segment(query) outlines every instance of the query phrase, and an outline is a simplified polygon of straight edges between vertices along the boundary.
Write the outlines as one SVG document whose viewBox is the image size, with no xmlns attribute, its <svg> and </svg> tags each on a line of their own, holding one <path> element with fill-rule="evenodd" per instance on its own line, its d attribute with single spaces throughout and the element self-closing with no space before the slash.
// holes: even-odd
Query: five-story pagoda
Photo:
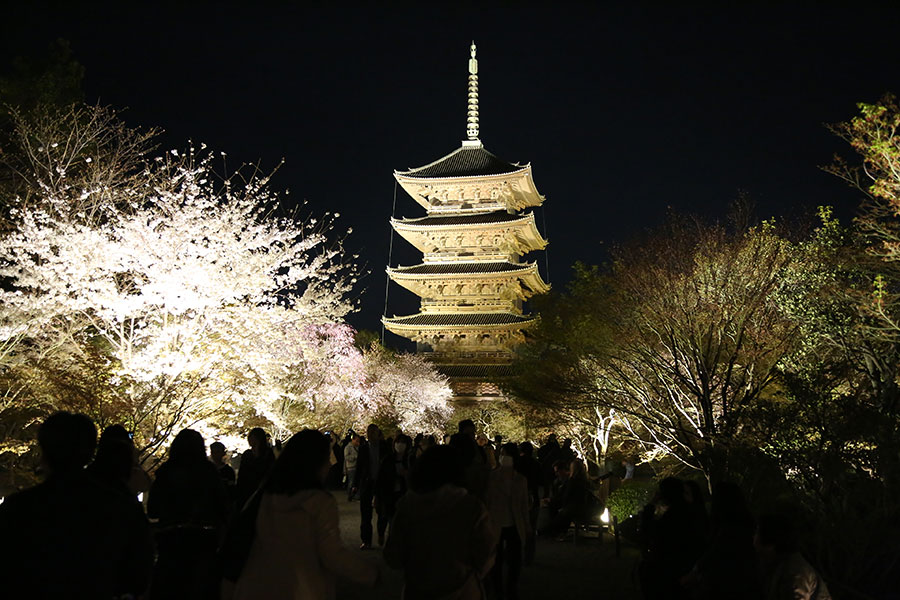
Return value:
<svg viewBox="0 0 900 600">
<path fill-rule="evenodd" d="M 530 165 L 509 164 L 487 151 L 479 139 L 478 66 L 474 42 L 469 63 L 467 138 L 458 149 L 426 166 L 393 173 L 400 186 L 428 212 L 423 218 L 391 219 L 392 228 L 424 254 L 422 264 L 387 269 L 390 279 L 421 297 L 421 308 L 419 314 L 382 319 L 387 330 L 417 342 L 418 351 L 426 354 L 450 379 L 457 399 L 486 399 L 499 397 L 499 389 L 492 383 L 508 373 L 515 345 L 524 341 L 524 331 L 535 320 L 523 312 L 523 302 L 533 295 L 550 289 L 542 279 L 534 262 L 523 262 L 523 255 L 546 248 L 547 242 L 538 231 L 532 209 L 544 202 L 533 182 Z"/>
</svg>

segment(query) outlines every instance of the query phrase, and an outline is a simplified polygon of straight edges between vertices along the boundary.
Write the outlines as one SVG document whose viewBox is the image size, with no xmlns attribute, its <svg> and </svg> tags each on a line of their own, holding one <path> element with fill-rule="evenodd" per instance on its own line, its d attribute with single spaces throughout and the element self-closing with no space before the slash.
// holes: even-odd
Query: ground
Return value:
<svg viewBox="0 0 900 600">
<path fill-rule="evenodd" d="M 591 599 L 637 600 L 640 595 L 635 583 L 638 554 L 633 547 L 623 544 L 620 557 L 616 558 L 614 540 L 608 533 L 601 543 L 597 538 L 579 539 L 577 543 L 539 539 L 534 564 L 524 568 L 520 584 L 520 600 L 545 600 L 558 597 L 563 592 L 567 598 Z M 335 493 L 339 507 L 342 538 L 345 544 L 376 564 L 381 571 L 381 584 L 373 591 L 345 582 L 338 582 L 338 600 L 396 600 L 400 598 L 402 573 L 388 568 L 384 563 L 379 549 L 359 551 L 359 506 L 357 502 L 348 503 L 344 494 Z"/>
</svg>

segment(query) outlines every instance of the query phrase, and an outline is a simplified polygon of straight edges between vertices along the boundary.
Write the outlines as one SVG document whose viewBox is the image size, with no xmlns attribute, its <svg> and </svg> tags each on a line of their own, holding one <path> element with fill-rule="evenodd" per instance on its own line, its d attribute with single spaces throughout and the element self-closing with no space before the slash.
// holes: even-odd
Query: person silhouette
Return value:
<svg viewBox="0 0 900 600">
<path fill-rule="evenodd" d="M 690 573 L 681 582 L 690 587 L 693 597 L 703 600 L 728 597 L 737 600 L 754 600 L 764 597 L 759 569 L 759 561 L 753 545 L 755 521 L 742 491 L 738 485 L 732 482 L 718 482 L 713 487 L 711 500 L 709 545 L 699 558 Z"/>
<path fill-rule="evenodd" d="M 426 451 L 414 465 L 410 480 L 410 491 L 400 499 L 384 550 L 384 559 L 390 567 L 404 569 L 404 598 L 454 598 L 462 600 L 474 600 L 484 598 L 482 581 L 493 565 L 499 533 L 483 503 L 463 487 L 465 477 L 462 458 L 454 446 L 435 446 Z"/>
<path fill-rule="evenodd" d="M 766 600 L 786 600 L 803 599 L 830 600 L 831 596 L 826 584 L 815 568 L 810 565 L 799 551 L 797 529 L 792 519 L 786 515 L 778 514 L 765 514 L 760 516 L 754 538 L 754 546 L 760 561 L 763 588 Z"/>
<path fill-rule="evenodd" d="M 135 497 L 148 491 L 151 484 L 150 477 L 140 464 L 139 457 L 131 436 L 123 425 L 109 425 L 100 435 L 95 459 L 89 467 L 89 471 L 96 477 L 107 482 L 114 487 L 121 488 L 131 496 Z"/>
<path fill-rule="evenodd" d="M 365 550 L 371 548 L 373 531 L 372 527 L 373 507 L 375 497 L 377 490 L 377 481 L 382 460 L 391 454 L 392 448 L 384 441 L 380 428 L 374 424 L 370 424 L 366 431 L 367 443 L 361 446 L 359 450 L 354 480 L 353 491 L 359 491 L 360 513 L 361 517 L 360 532 L 361 542 L 360 549 Z M 388 524 L 383 511 L 375 507 L 378 516 L 377 526 L 379 532 L 382 536 Z"/>
<path fill-rule="evenodd" d="M 393 451 L 381 459 L 375 497 L 376 506 L 379 513 L 378 544 L 383 547 L 386 528 L 396 512 L 397 501 L 406 493 L 408 486 L 408 475 L 410 466 L 411 440 L 407 435 L 399 434 L 391 446 Z"/>
<path fill-rule="evenodd" d="M 232 488 L 236 482 L 236 477 L 234 469 L 225 461 L 227 453 L 225 445 L 218 441 L 210 444 L 210 460 L 214 465 L 221 479 L 228 489 Z"/>
<path fill-rule="evenodd" d="M 153 549 L 148 521 L 135 497 L 126 493 L 122 482 L 116 487 L 88 472 L 85 467 L 90 461 L 97 443 L 97 433 L 93 422 L 86 415 L 58 412 L 48 417 L 39 428 L 38 439 L 46 479 L 43 483 L 8 497 L 0 506 L 0 529 L 4 538 L 0 548 L 0 580 L 8 597 L 61 598 L 107 598 L 142 595 L 148 588 L 153 562 Z M 126 461 L 120 461 L 121 473 L 125 473 Z"/>
<path fill-rule="evenodd" d="M 159 467 L 149 493 L 147 508 L 148 516 L 158 519 L 156 535 L 158 555 L 150 596 L 170 599 L 181 598 L 210 598 L 216 596 L 217 588 L 213 567 L 220 534 L 228 515 L 229 503 L 225 487 L 213 463 L 207 459 L 205 442 L 200 433 L 190 429 L 184 429 L 176 435 L 170 448 L 169 459 Z"/>
<path fill-rule="evenodd" d="M 241 456 L 240 466 L 237 475 L 236 494 L 236 506 L 240 510 L 261 485 L 275 462 L 275 454 L 269 443 L 267 434 L 261 427 L 250 429 L 247 438 L 250 449 L 245 451 Z"/>
<path fill-rule="evenodd" d="M 490 472 L 487 485 L 486 504 L 494 525 L 500 529 L 500 539 L 496 553 L 496 561 L 492 571 L 491 582 L 495 597 L 499 599 L 518 600 L 518 579 L 521 571 L 524 544 L 533 534 L 529 512 L 528 481 L 515 468 L 520 451 L 514 442 L 502 445 L 498 468 Z"/>
</svg>

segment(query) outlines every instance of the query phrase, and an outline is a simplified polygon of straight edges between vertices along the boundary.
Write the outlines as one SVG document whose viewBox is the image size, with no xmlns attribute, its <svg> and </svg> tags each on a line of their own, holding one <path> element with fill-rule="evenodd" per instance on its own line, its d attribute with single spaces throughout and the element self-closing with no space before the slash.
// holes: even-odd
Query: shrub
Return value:
<svg viewBox="0 0 900 600">
<path fill-rule="evenodd" d="M 633 515 L 638 514 L 645 505 L 650 502 L 657 484 L 652 480 L 628 480 L 611 493 L 607 501 L 607 506 L 611 517 L 615 517 L 621 522 Z"/>
</svg>

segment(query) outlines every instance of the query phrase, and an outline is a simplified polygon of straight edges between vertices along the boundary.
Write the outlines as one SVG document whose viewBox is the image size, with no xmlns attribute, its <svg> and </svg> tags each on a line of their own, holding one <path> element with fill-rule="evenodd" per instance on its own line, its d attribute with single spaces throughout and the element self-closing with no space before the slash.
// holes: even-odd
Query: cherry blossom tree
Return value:
<svg viewBox="0 0 900 600">
<path fill-rule="evenodd" d="M 332 430 L 343 432 L 352 427 L 359 427 L 372 408 L 369 386 L 366 379 L 365 358 L 355 344 L 355 329 L 343 323 L 328 323 L 295 327 L 291 325 L 284 338 L 289 344 L 279 343 L 279 347 L 273 348 L 267 360 L 273 384 L 268 387 L 271 396 L 261 405 L 260 411 L 273 425 L 275 435 L 281 437 L 306 427 Z"/>
<path fill-rule="evenodd" d="M 52 211 L 58 216 L 80 216 L 80 220 L 102 221 L 109 205 L 119 202 L 119 208 L 126 209 L 134 191 L 143 189 L 157 175 L 164 177 L 165 172 L 147 168 L 147 158 L 154 150 L 159 129 L 142 130 L 129 127 L 120 119 L 117 111 L 109 107 L 74 104 L 70 105 L 40 105 L 28 111 L 7 107 L 9 127 L 0 134 L 0 193 L 5 199 L 0 205 L 0 229 L 5 231 L 14 224 L 9 212 L 14 208 L 37 207 Z"/>
<path fill-rule="evenodd" d="M 414 433 L 421 432 L 435 433 L 443 431 L 452 413 L 451 399 L 452 391 L 446 377 L 420 355 L 404 353 L 394 354 L 374 343 L 365 353 L 367 378 L 370 389 L 371 416 L 373 420 L 396 425 L 401 431 Z"/>
<path fill-rule="evenodd" d="M 91 184 L 82 178 L 66 184 L 67 166 L 51 159 L 44 172 L 33 175 L 38 191 L 17 202 L 9 214 L 14 227 L 0 246 L 0 276 L 9 283 L 0 292 L 0 340 L 5 368 L 40 365 L 53 358 L 57 365 L 76 364 L 97 348 L 106 359 L 104 383 L 114 390 L 118 404 L 127 408 L 125 416 L 141 438 L 145 452 L 151 452 L 165 442 L 176 429 L 208 419 L 226 406 L 255 405 L 277 396 L 289 395 L 308 372 L 290 372 L 293 367 L 312 363 L 303 354 L 317 349 L 303 337 L 308 328 L 340 322 L 353 307 L 346 295 L 356 281 L 354 265 L 346 264 L 341 245 L 328 235 L 336 215 L 318 220 L 276 216 L 280 197 L 269 188 L 269 178 L 256 171 L 223 179 L 214 174 L 211 153 L 191 149 L 184 157 L 175 151 L 144 166 L 146 176 L 129 179 L 126 185 Z M 70 209 L 90 205 L 91 211 Z"/>
<path fill-rule="evenodd" d="M 100 426 L 120 422 L 132 429 L 144 457 L 157 457 L 178 430 L 189 425 L 217 437 L 235 434 L 250 425 L 263 424 L 279 437 L 306 426 L 342 430 L 374 420 L 396 424 L 405 429 L 437 431 L 449 415 L 450 389 L 445 378 L 419 357 L 356 347 L 354 330 L 342 321 L 354 307 L 348 294 L 356 283 L 357 267 L 332 233 L 337 214 L 316 218 L 282 214 L 282 197 L 270 187 L 270 176 L 252 167 L 221 177 L 214 166 L 220 160 L 202 145 L 153 157 L 153 132 L 141 133 L 123 126 L 113 110 L 77 107 L 39 112 L 28 118 L 17 115 L 14 143 L 2 158 L 11 181 L 0 188 L 4 203 L 0 237 L 0 431 L 0 451 L 26 452 L 33 446 L 23 432 L 53 410 L 76 410 L 90 414 Z"/>
</svg>

